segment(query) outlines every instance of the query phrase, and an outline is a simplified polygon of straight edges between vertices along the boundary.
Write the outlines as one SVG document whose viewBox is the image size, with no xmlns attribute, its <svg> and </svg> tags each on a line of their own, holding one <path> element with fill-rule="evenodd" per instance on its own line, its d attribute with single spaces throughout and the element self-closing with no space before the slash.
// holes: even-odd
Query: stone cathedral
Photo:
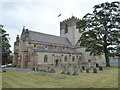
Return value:
<svg viewBox="0 0 120 90">
<path fill-rule="evenodd" d="M 17 34 L 16 40 L 14 44 L 14 51 L 13 66 L 19 67 L 22 68 L 34 68 L 39 66 L 40 65 L 51 65 L 51 64 L 55 66 L 67 65 L 72 64 L 70 65 L 75 65 L 80 63 L 84 63 L 83 64 L 88 62 L 88 59 L 91 59 L 91 62 L 96 62 L 96 59 L 99 60 L 103 58 L 100 56 L 96 57 L 92 56 L 89 55 L 89 52 L 85 52 L 85 48 L 80 46 L 78 41 L 82 33 L 78 30 L 76 28 L 76 23 L 79 19 L 73 16 L 72 17 L 68 19 L 61 22 L 60 23 L 60 36 L 56 36 L 42 33 L 30 30 L 29 29 L 25 29 L 25 27 L 24 26 L 20 38 Z"/>
</svg>

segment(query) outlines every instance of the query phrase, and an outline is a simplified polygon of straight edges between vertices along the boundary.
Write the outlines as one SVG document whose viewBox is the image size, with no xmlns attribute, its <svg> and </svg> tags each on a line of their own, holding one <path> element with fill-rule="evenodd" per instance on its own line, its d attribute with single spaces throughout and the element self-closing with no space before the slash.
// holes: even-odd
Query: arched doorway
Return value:
<svg viewBox="0 0 120 90">
<path fill-rule="evenodd" d="M 58 59 L 56 59 L 55 62 L 55 66 L 58 66 Z"/>
<path fill-rule="evenodd" d="M 61 57 L 59 56 L 55 56 L 55 60 L 54 63 L 55 61 L 55 66 L 60 66 L 61 64 Z"/>
</svg>

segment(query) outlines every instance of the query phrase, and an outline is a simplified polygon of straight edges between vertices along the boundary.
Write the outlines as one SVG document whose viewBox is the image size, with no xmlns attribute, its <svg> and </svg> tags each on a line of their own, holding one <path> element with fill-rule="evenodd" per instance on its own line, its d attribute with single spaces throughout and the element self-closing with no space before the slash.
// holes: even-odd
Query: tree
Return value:
<svg viewBox="0 0 120 90">
<path fill-rule="evenodd" d="M 116 55 L 119 59 L 120 57 L 120 46 L 117 47 Z"/>
<path fill-rule="evenodd" d="M 0 25 L 0 29 L 2 38 L 2 64 L 4 64 L 8 63 L 9 59 L 8 61 L 8 58 L 11 52 L 10 47 L 11 47 L 9 43 L 9 34 L 7 34 L 7 32 L 3 29 L 3 25 Z"/>
<path fill-rule="evenodd" d="M 86 51 L 89 51 L 90 53 L 90 55 L 99 55 L 104 54 L 105 56 L 106 62 L 106 66 L 110 66 L 109 59 L 110 56 L 115 56 L 116 54 L 117 45 L 120 43 L 120 37 L 119 39 L 120 33 L 120 7 L 119 9 L 120 2 L 113 2 L 109 3 L 108 2 L 104 3 L 101 4 L 93 6 L 94 9 L 91 15 L 90 13 L 89 13 L 85 15 L 82 19 L 83 20 L 80 20 L 76 23 L 79 30 L 81 30 L 82 27 L 84 32 L 80 38 L 79 43 L 80 41 L 80 46 L 82 46 L 86 47 Z"/>
</svg>

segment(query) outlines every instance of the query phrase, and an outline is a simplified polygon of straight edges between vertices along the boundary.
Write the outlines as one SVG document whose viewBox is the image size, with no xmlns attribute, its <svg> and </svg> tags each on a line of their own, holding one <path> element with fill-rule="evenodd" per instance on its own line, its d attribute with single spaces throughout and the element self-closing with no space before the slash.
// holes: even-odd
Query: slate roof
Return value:
<svg viewBox="0 0 120 90">
<path fill-rule="evenodd" d="M 72 45 L 66 37 L 63 37 L 51 35 L 38 32 L 32 31 L 29 30 L 29 39 L 35 41 L 47 43 L 53 44 L 64 45 L 70 45 L 68 46 Z"/>
</svg>

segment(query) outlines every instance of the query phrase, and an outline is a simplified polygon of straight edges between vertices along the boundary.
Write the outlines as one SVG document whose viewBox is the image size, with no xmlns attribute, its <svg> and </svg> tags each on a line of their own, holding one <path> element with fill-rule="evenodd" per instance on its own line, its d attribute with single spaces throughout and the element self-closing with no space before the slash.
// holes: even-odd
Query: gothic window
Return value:
<svg viewBox="0 0 120 90">
<path fill-rule="evenodd" d="M 64 61 L 67 62 L 67 56 L 65 56 Z"/>
<path fill-rule="evenodd" d="M 75 57 L 73 55 L 72 59 L 73 63 L 75 61 Z"/>
<path fill-rule="evenodd" d="M 66 23 L 65 28 L 65 33 L 68 33 L 68 25 Z"/>
<path fill-rule="evenodd" d="M 47 46 L 46 44 L 45 48 L 49 47 Z"/>
<path fill-rule="evenodd" d="M 34 46 L 35 47 L 36 47 L 35 43 Z"/>
<path fill-rule="evenodd" d="M 81 56 L 79 56 L 79 61 L 81 61 Z"/>
<path fill-rule="evenodd" d="M 48 56 L 46 54 L 44 57 L 44 62 L 47 62 L 48 58 Z"/>
</svg>

